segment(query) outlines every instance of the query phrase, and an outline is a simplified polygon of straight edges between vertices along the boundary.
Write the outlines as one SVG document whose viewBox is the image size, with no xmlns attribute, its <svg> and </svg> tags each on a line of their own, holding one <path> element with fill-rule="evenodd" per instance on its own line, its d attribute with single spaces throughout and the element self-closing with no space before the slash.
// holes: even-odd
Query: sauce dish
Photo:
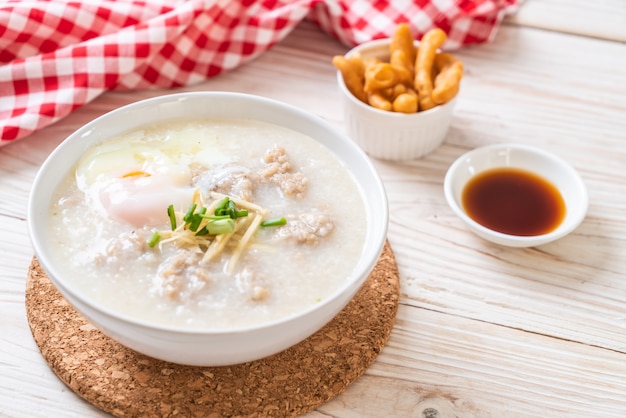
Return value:
<svg viewBox="0 0 626 418">
<path fill-rule="evenodd" d="M 531 247 L 546 244 L 570 233 L 580 225 L 586 215 L 588 204 L 588 193 L 582 178 L 572 166 L 561 158 L 542 149 L 520 144 L 496 144 L 475 149 L 466 153 L 460 157 L 449 167 L 444 180 L 444 192 L 446 200 L 453 211 L 474 233 L 485 239 L 501 245 L 515 247 Z M 514 170 L 525 173 L 542 180 L 553 186 L 560 195 L 564 206 L 564 212 L 561 219 L 550 229 L 538 233 L 510 232 L 487 226 L 486 222 L 479 222 L 469 214 L 465 195 L 469 182 L 490 170 L 502 170 L 500 169 Z M 519 200 L 514 204 L 522 208 L 507 207 L 504 201 L 500 202 L 496 199 L 491 204 L 495 213 L 502 211 L 509 211 L 514 221 L 516 216 L 524 225 L 536 221 L 532 217 L 542 216 L 540 210 L 530 206 L 530 201 Z M 531 218 L 521 221 L 514 211 L 526 207 L 530 212 Z M 500 193 L 503 200 L 508 191 L 504 188 Z"/>
</svg>

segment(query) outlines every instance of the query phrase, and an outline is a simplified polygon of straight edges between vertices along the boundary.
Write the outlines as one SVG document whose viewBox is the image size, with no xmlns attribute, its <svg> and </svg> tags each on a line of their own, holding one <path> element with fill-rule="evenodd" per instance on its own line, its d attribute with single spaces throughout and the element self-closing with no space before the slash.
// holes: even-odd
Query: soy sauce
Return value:
<svg viewBox="0 0 626 418">
<path fill-rule="evenodd" d="M 565 203 L 558 189 L 551 183 L 542 177 L 528 171 L 507 167 L 487 170 L 476 175 L 466 185 L 462 194 L 462 204 L 467 214 L 478 223 L 490 229 L 506 234 L 520 236 L 533 236 L 549 233 L 558 227 L 565 215 Z"/>
</svg>

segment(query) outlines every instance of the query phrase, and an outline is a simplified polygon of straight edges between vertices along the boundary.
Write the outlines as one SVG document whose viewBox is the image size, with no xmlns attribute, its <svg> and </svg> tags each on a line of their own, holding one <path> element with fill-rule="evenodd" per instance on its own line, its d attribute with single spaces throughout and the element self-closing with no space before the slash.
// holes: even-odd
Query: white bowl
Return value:
<svg viewBox="0 0 626 418">
<path fill-rule="evenodd" d="M 341 93 L 345 123 L 348 134 L 370 157 L 394 161 L 417 159 L 433 151 L 443 143 L 450 126 L 457 98 L 428 110 L 410 114 L 398 113 L 377 109 L 364 103 L 353 95 L 347 88 L 340 72 L 337 72 L 337 80 Z M 363 58 L 374 57 L 388 61 L 390 39 L 380 39 L 364 43 L 350 50 L 345 56 L 349 57 L 359 53 Z M 420 45 L 416 40 L 415 45 Z"/>
<path fill-rule="evenodd" d="M 52 282 L 69 302 L 93 324 L 104 333 L 127 347 L 155 358 L 176 363 L 198 366 L 217 366 L 235 364 L 262 358 L 281 351 L 307 338 L 326 324 L 349 302 L 374 268 L 386 239 L 388 212 L 386 196 L 381 180 L 367 156 L 348 138 L 320 118 L 286 104 L 265 98 L 242 94 L 222 92 L 196 92 L 161 96 L 128 105 L 101 116 L 70 135 L 49 157 L 42 166 L 34 182 L 30 196 L 28 212 L 28 226 L 36 256 Z M 73 168 L 83 153 L 95 144 L 129 130 L 170 119 L 195 118 L 237 118 L 258 120 L 283 126 L 305 134 L 321 142 L 343 161 L 364 191 L 368 227 L 363 253 L 352 274 L 340 289 L 315 306 L 295 315 L 263 325 L 231 330 L 193 330 L 149 324 L 97 305 L 74 287 L 63 276 L 51 249 L 46 220 L 54 192 L 61 181 Z"/>
<path fill-rule="evenodd" d="M 497 144 L 476 149 L 466 153 L 460 157 L 451 165 L 446 174 L 444 182 L 444 191 L 446 199 L 452 209 L 476 234 L 485 239 L 501 245 L 515 247 L 529 247 L 542 245 L 560 238 L 568 234 L 578 227 L 585 217 L 588 206 L 588 194 L 583 180 L 572 166 L 560 158 L 541 149 L 519 144 Z M 463 207 L 461 198 L 464 189 L 469 180 L 477 174 L 486 170 L 500 167 L 507 167 L 524 169 L 542 177 L 554 185 L 560 192 L 565 204 L 565 213 L 563 221 L 551 232 L 539 235 L 529 236 L 510 235 L 492 230 L 473 220 L 466 212 Z"/>
</svg>

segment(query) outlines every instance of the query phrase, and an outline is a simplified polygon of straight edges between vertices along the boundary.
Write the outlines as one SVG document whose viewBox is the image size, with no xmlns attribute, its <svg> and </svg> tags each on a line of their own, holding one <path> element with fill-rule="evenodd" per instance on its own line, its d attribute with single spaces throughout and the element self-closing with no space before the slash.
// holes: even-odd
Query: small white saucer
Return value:
<svg viewBox="0 0 626 418">
<path fill-rule="evenodd" d="M 472 150 L 461 156 L 451 165 L 446 174 L 444 182 L 444 191 L 446 199 L 452 209 L 476 234 L 485 239 L 501 245 L 515 247 L 530 247 L 542 245 L 560 238 L 568 234 L 578 227 L 586 215 L 588 204 L 588 194 L 583 180 L 572 166 L 560 158 L 543 150 L 530 146 L 518 144 L 497 144 Z M 530 236 L 510 235 L 492 230 L 474 221 L 465 211 L 461 202 L 462 193 L 467 182 L 475 175 L 485 170 L 491 169 L 505 167 L 524 169 L 544 178 L 555 186 L 560 192 L 565 202 L 565 215 L 563 220 L 557 228 L 546 234 Z"/>
</svg>

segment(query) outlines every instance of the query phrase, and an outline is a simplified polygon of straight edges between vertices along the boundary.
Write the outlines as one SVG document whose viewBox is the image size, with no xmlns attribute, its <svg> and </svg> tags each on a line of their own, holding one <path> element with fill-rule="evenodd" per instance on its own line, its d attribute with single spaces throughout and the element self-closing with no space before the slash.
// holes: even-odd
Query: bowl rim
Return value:
<svg viewBox="0 0 626 418">
<path fill-rule="evenodd" d="M 444 193 L 446 201 L 455 214 L 480 236 L 492 242 L 506 246 L 523 247 L 529 247 L 546 244 L 567 235 L 577 228 L 583 221 L 588 210 L 589 202 L 588 190 L 582 178 L 572 165 L 560 157 L 540 147 L 517 143 L 499 143 L 476 148 L 462 154 L 449 167 L 444 178 Z M 529 236 L 521 236 L 508 234 L 496 231 L 484 226 L 473 219 L 466 213 L 454 193 L 453 183 L 459 173 L 459 170 L 468 159 L 478 155 L 486 155 L 500 150 L 521 151 L 549 160 L 560 170 L 565 173 L 577 192 L 577 198 L 578 208 L 566 224 L 567 215 L 558 227 L 548 233 Z M 536 174 L 533 170 L 520 166 L 515 167 L 523 169 Z M 541 175 L 547 180 L 554 184 L 551 178 Z M 506 166 L 504 165 L 495 165 L 488 169 Z M 485 170 L 481 170 L 473 174 L 470 178 Z"/>
<path fill-rule="evenodd" d="M 66 292 L 77 299 L 79 303 L 84 304 L 108 318 L 121 321 L 141 328 L 187 335 L 230 335 L 272 328 L 297 319 L 332 303 L 357 282 L 361 282 L 354 292 L 356 292 L 374 268 L 386 243 L 389 219 L 388 200 L 382 178 L 367 155 L 341 131 L 316 114 L 290 104 L 278 100 L 252 94 L 223 91 L 195 91 L 165 94 L 133 102 L 114 109 L 97 117 L 69 134 L 49 155 L 40 167 L 32 184 L 28 199 L 27 218 L 27 227 L 35 255 L 50 280 L 61 293 Z M 149 107 L 161 102 L 165 103 L 202 97 L 214 99 L 227 98 L 265 105 L 288 112 L 293 116 L 314 123 L 333 135 L 335 140 L 341 141 L 343 147 L 348 147 L 351 155 L 355 155 L 370 174 L 372 182 L 365 189 L 353 174 L 367 207 L 366 194 L 375 193 L 381 197 L 378 209 L 381 213 L 380 227 L 375 230 L 375 242 L 370 244 L 364 243 L 362 253 L 353 271 L 341 286 L 318 303 L 287 316 L 263 323 L 229 328 L 187 328 L 156 323 L 134 317 L 104 306 L 69 284 L 64 280 L 58 281 L 57 276 L 60 272 L 51 260 L 44 232 L 36 229 L 33 221 L 37 216 L 36 193 L 42 186 L 45 175 L 49 174 L 51 165 L 64 154 L 65 150 L 76 146 L 93 128 L 123 112 L 142 107 Z M 139 128 L 147 123 L 142 121 L 129 128 L 119 130 L 119 134 Z M 343 164 L 347 163 L 334 151 L 329 149 Z M 95 144 L 102 139 L 82 150 L 81 155 Z M 60 185 L 60 179 L 55 185 Z M 181 119 L 173 117 L 172 120 Z"/>
</svg>

